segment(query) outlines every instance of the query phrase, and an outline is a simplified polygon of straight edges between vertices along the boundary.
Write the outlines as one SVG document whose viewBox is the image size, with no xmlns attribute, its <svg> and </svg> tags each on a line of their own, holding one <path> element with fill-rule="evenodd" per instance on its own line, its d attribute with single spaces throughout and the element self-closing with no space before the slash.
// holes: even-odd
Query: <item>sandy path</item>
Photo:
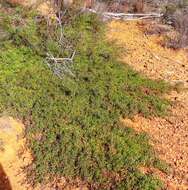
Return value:
<svg viewBox="0 0 188 190">
<path fill-rule="evenodd" d="M 139 131 L 142 130 L 147 132 L 151 136 L 152 142 L 151 142 L 154 146 L 156 151 L 163 160 L 170 164 L 173 170 L 171 174 L 161 176 L 167 185 L 166 189 L 173 189 L 188 190 L 188 89 L 187 91 L 188 83 L 188 55 L 185 50 L 175 51 L 171 49 L 165 48 L 160 45 L 163 36 L 151 35 L 153 36 L 146 36 L 142 29 L 146 26 L 142 23 L 130 22 L 111 22 L 109 25 L 108 35 L 109 39 L 117 41 L 117 42 L 125 51 L 121 57 L 124 62 L 132 66 L 136 70 L 153 79 L 163 79 L 171 83 L 181 86 L 180 90 L 171 92 L 172 93 L 166 97 L 172 101 L 171 114 L 165 118 L 153 118 L 147 119 L 140 116 L 135 116 L 133 120 L 127 119 L 124 120 L 125 124 Z"/>
</svg>

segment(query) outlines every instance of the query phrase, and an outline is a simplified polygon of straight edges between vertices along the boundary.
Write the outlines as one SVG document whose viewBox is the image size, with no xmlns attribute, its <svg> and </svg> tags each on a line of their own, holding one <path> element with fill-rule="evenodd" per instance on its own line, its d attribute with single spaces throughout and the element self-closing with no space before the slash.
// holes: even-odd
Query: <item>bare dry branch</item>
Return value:
<svg viewBox="0 0 188 190">
<path fill-rule="evenodd" d="M 126 20 L 138 20 L 149 19 L 160 18 L 164 15 L 163 14 L 159 13 L 145 13 L 147 14 L 139 13 L 134 13 L 136 14 L 128 13 L 118 13 L 110 12 L 98 13 L 96 10 L 92 9 L 88 9 L 85 11 L 91 12 L 97 14 L 101 14 L 104 18 L 108 19 L 112 19 L 121 20 L 119 19 Z"/>
</svg>

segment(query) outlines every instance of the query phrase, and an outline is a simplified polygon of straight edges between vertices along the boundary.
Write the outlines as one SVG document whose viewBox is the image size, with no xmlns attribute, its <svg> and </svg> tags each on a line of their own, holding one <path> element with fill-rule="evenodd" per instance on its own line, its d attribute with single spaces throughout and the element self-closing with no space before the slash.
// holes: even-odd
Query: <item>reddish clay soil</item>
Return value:
<svg viewBox="0 0 188 190">
<path fill-rule="evenodd" d="M 23 168 L 31 162 L 31 156 L 29 152 L 30 151 L 26 151 L 25 144 L 25 139 L 23 135 L 24 133 L 24 128 L 23 124 L 17 121 L 10 117 L 1 117 L 0 120 L 0 190 L 2 185 L 3 186 L 7 187 L 1 190 L 9 190 L 9 189 L 18 190 L 31 190 L 31 189 L 28 184 L 24 184 L 26 177 L 24 173 L 22 172 L 22 168 Z"/>
<path fill-rule="evenodd" d="M 121 57 L 121 60 L 130 65 L 136 70 L 146 76 L 152 79 L 162 79 L 178 87 L 165 97 L 172 102 L 169 115 L 164 118 L 153 117 L 148 119 L 138 115 L 131 119 L 126 119 L 123 121 L 126 126 L 132 127 L 138 131 L 144 131 L 148 133 L 151 138 L 151 142 L 157 153 L 161 159 L 166 161 L 171 167 L 173 171 L 168 175 L 162 174 L 159 172 L 155 172 L 166 182 L 166 189 L 171 190 L 188 190 L 188 59 L 186 49 L 174 50 L 166 48 L 161 45 L 164 40 L 164 36 L 158 33 L 153 35 L 146 35 L 146 28 L 150 27 L 151 29 L 153 23 L 133 22 L 109 22 L 108 38 L 117 42 L 118 44 L 124 51 Z"/>
</svg>

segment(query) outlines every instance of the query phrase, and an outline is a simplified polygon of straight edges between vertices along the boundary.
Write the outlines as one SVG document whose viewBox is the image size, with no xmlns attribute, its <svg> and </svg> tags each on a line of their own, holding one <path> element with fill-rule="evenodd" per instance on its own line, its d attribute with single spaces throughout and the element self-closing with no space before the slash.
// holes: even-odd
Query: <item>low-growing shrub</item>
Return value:
<svg viewBox="0 0 188 190">
<path fill-rule="evenodd" d="M 148 138 L 146 134 L 138 134 L 133 130 L 125 127 L 118 121 L 121 116 L 131 116 L 135 114 L 142 114 L 146 116 L 153 115 L 164 115 L 168 102 L 159 96 L 169 88 L 164 82 L 150 80 L 143 77 L 127 66 L 122 64 L 117 61 L 114 51 L 115 48 L 105 40 L 104 33 L 102 25 L 96 16 L 92 14 L 79 14 L 67 24 L 64 27 L 64 36 L 72 45 L 76 50 L 73 68 L 74 76 L 66 75 L 61 79 L 50 70 L 45 63 L 45 52 L 53 52 L 57 56 L 62 56 L 67 53 L 61 51 L 54 45 L 49 45 L 52 38 L 45 35 L 46 26 L 43 21 L 37 22 L 33 14 L 26 15 L 19 12 L 15 12 L 11 15 L 3 17 L 0 27 L 4 27 L 9 32 L 11 37 L 7 40 L 0 44 L 0 111 L 21 119 L 25 124 L 27 128 L 26 135 L 28 144 L 33 154 L 33 163 L 27 170 L 30 181 L 34 183 L 41 182 L 52 179 L 58 176 L 63 176 L 73 180 L 77 178 L 87 183 L 90 189 L 146 189 L 144 190 L 160 189 L 162 185 L 160 181 L 150 174 L 142 174 L 138 169 L 139 166 L 153 166 L 157 159 L 151 147 L 148 142 Z M 148 89 L 147 93 L 142 89 Z"/>
<path fill-rule="evenodd" d="M 177 1 L 176 3 L 167 5 L 165 10 L 164 17 L 166 23 L 172 25 L 177 33 L 175 34 L 177 35 L 171 35 L 167 36 L 166 46 L 176 49 L 181 48 L 187 47 L 188 45 L 188 1 Z"/>
</svg>

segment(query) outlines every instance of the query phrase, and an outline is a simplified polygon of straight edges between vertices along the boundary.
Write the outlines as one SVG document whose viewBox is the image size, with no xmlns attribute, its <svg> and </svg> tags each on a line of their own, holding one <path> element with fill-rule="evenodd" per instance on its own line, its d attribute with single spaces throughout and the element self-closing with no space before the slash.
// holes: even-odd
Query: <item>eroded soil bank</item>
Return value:
<svg viewBox="0 0 188 190">
<path fill-rule="evenodd" d="M 1 181 L 0 188 L 1 190 L 1 187 L 7 187 L 3 190 L 10 190 L 8 189 L 17 190 L 22 190 L 31 189 L 31 188 L 25 181 L 25 175 L 22 170 L 25 166 L 31 162 L 31 157 L 30 152 L 26 150 L 25 146 L 24 131 L 24 125 L 10 117 L 3 117 L 1 118 L 0 119 L 0 170 Z"/>
<path fill-rule="evenodd" d="M 132 119 L 125 119 L 124 121 L 125 125 L 132 127 L 139 131 L 144 131 L 148 133 L 151 138 L 151 142 L 161 159 L 165 160 L 171 166 L 172 170 L 171 174 L 167 175 L 163 174 L 159 174 L 166 183 L 168 189 L 181 189 L 183 190 L 188 189 L 188 87 L 188 55 L 185 49 L 176 51 L 171 49 L 166 48 L 161 45 L 164 39 L 164 36 L 160 34 L 146 35 L 145 30 L 148 26 L 152 28 L 154 23 L 132 22 L 111 22 L 109 25 L 108 35 L 109 39 L 117 42 L 120 47 L 122 47 L 123 51 L 121 58 L 123 61 L 131 66 L 136 70 L 146 76 L 153 79 L 163 79 L 171 84 L 175 85 L 175 89 L 169 94 L 165 96 L 172 102 L 169 115 L 164 118 L 151 118 L 147 119 L 139 115 L 136 116 Z"/>
</svg>

